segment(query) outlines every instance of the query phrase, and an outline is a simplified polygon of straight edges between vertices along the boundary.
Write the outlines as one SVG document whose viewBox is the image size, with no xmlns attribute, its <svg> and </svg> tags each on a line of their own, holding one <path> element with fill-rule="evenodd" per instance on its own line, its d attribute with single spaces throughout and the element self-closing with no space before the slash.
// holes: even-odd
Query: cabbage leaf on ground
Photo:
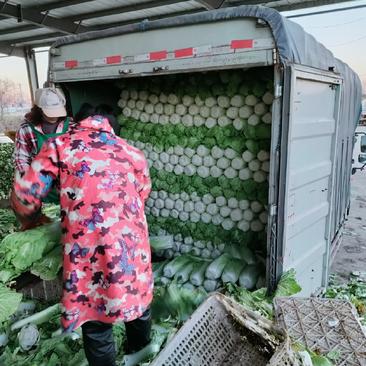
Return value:
<svg viewBox="0 0 366 366">
<path fill-rule="evenodd" d="M 60 223 L 56 221 L 56 222 L 38 227 L 33 229 L 22 232 L 16 232 L 11 234 L 4 238 L 0 244 L 0 282 L 5 283 L 15 278 L 24 272 L 28 271 L 34 263 L 42 258 L 57 246 L 60 245 L 61 230 Z"/>
<path fill-rule="evenodd" d="M 0 324 L 4 322 L 9 320 L 10 316 L 14 314 L 17 310 L 20 303 L 22 299 L 22 294 L 17 293 L 14 291 L 5 286 L 0 284 Z"/>
</svg>

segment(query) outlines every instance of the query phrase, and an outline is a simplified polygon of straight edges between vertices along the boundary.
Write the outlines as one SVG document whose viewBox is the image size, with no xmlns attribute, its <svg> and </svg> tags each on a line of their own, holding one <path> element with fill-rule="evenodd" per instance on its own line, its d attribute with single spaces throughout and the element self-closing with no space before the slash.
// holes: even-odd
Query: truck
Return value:
<svg viewBox="0 0 366 366">
<path fill-rule="evenodd" d="M 366 126 L 360 125 L 356 127 L 356 129 L 354 137 L 354 146 L 352 162 L 352 174 L 357 174 L 355 173 L 359 170 L 363 170 L 366 163 Z"/>
<path fill-rule="evenodd" d="M 256 228 L 261 225 L 258 219 L 249 220 L 248 202 L 256 218 L 257 193 L 246 196 L 240 193 L 232 201 L 223 186 L 206 196 L 205 207 L 218 202 L 217 196 L 229 203 L 232 221 L 215 214 L 217 222 L 208 224 L 207 236 L 212 228 L 224 244 L 211 239 L 207 245 L 226 247 L 234 240 L 262 254 L 262 261 L 254 265 L 262 267 L 267 288 L 272 291 L 283 272 L 294 268 L 304 296 L 315 295 L 327 286 L 331 259 L 339 245 L 350 199 L 350 182 L 354 133 L 360 113 L 361 85 L 359 78 L 352 70 L 298 25 L 290 21 L 273 9 L 255 6 L 240 6 L 154 21 L 145 21 L 130 25 L 61 38 L 50 49 L 48 83 L 65 91 L 69 112 L 74 115 L 84 101 L 93 104 L 106 103 L 114 107 L 121 124 L 121 136 L 145 151 L 152 169 L 153 188 L 156 192 L 147 208 L 151 229 L 172 230 L 179 242 L 174 253 L 168 253 L 170 258 L 181 253 L 179 248 L 196 248 L 198 254 L 204 252 L 199 246 L 204 239 L 202 220 L 210 221 L 211 217 L 198 210 L 198 204 L 187 213 L 175 209 L 177 203 L 168 201 L 179 196 L 174 186 L 160 180 L 164 176 L 175 182 L 191 182 L 197 177 L 198 182 L 228 184 L 227 169 L 227 159 L 219 161 L 221 154 L 251 156 L 255 163 L 244 160 L 242 173 L 230 170 L 236 178 L 240 173 L 244 181 L 235 180 L 250 190 L 246 175 L 256 176 L 257 165 L 264 166 L 257 154 L 264 149 L 264 142 L 268 142 L 267 178 L 254 180 L 254 188 L 266 185 L 263 221 L 267 228 L 259 235 Z M 175 154 L 179 150 L 186 151 L 190 159 L 211 162 L 208 170 L 187 162 L 175 170 L 169 160 L 186 161 Z M 226 139 L 224 146 L 214 146 L 221 128 L 238 132 L 229 134 L 233 147 Z M 194 204 L 202 198 L 204 191 L 195 193 L 193 183 L 185 186 Z M 247 217 L 237 224 L 232 211 L 237 210 L 243 208 L 237 215 Z M 204 157 L 215 148 L 220 153 L 212 160 Z M 160 159 L 167 150 L 168 161 L 156 163 L 152 158 Z M 260 129 L 269 133 L 257 141 Z M 176 130 L 186 135 L 172 138 Z M 159 130 L 164 143 L 159 145 Z M 180 142 L 186 146 L 175 149 Z M 205 94 L 203 83 L 210 92 Z M 158 199 L 161 208 L 156 208 Z M 170 202 L 169 209 L 163 206 Z"/>
</svg>

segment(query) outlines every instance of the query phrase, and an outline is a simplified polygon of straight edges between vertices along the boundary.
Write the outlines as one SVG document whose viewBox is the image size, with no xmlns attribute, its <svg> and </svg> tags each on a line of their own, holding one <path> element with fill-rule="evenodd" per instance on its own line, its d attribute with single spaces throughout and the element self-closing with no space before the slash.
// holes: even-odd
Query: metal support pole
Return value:
<svg viewBox="0 0 366 366">
<path fill-rule="evenodd" d="M 34 102 L 34 93 L 37 88 L 39 88 L 38 76 L 37 72 L 37 68 L 35 54 L 34 50 L 29 48 L 24 48 L 24 56 L 26 64 L 28 78 L 29 88 L 30 86 L 31 98 L 32 102 Z"/>
</svg>

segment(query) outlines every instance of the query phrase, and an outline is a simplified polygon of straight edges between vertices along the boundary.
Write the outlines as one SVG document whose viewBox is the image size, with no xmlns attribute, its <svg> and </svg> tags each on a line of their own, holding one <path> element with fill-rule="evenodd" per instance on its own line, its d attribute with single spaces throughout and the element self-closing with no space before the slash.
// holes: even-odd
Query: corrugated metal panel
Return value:
<svg viewBox="0 0 366 366">
<path fill-rule="evenodd" d="M 11 28 L 19 24 L 16 19 L 9 18 L 0 21 L 0 30 L 5 30 L 3 29 Z"/>
<path fill-rule="evenodd" d="M 110 23 L 115 23 L 133 21 L 136 19 L 141 19 L 160 16 L 158 15 L 167 15 L 178 12 L 182 12 L 197 9 L 204 9 L 202 4 L 192 0 L 188 1 L 183 1 L 172 4 L 149 8 L 148 7 L 152 0 L 99 0 L 97 1 L 89 1 L 74 5 L 67 6 L 55 9 L 49 11 L 49 15 L 57 18 L 74 17 L 78 15 L 112 9 L 118 7 L 136 6 L 141 7 L 141 4 L 146 3 L 147 9 L 132 11 L 125 13 L 118 13 L 106 16 L 86 19 L 82 22 L 82 26 L 98 26 L 102 28 Z M 13 31 L 14 28 L 28 26 L 32 26 L 30 22 L 25 21 L 18 23 L 17 19 L 10 18 L 8 19 L 0 19 L 0 32 L 8 29 L 12 29 L 12 33 L 0 35 L 0 42 L 9 42 L 13 43 L 20 42 L 23 37 L 27 38 L 37 36 L 45 35 L 45 40 L 48 34 L 58 32 L 54 29 L 38 27 L 34 26 L 35 29 L 30 29 L 17 33 Z M 32 0 L 22 1 L 17 1 L 25 7 L 32 7 L 39 6 L 41 10 L 43 6 L 53 4 L 57 5 L 59 1 L 48 1 Z"/>
<path fill-rule="evenodd" d="M 18 3 L 25 7 L 29 7 L 38 6 L 42 5 L 55 3 L 55 4 L 59 1 L 57 0 L 50 0 L 46 1 L 42 0 L 18 0 L 17 3 Z"/>
<path fill-rule="evenodd" d="M 57 17 L 61 17 L 74 16 L 80 14 L 87 13 L 100 10 L 111 9 L 115 7 L 123 6 L 127 6 L 137 4 L 146 3 L 151 0 L 138 0 L 140 1 L 132 0 L 99 0 L 97 1 L 93 1 L 71 6 L 61 8 L 50 11 L 50 14 Z"/>
<path fill-rule="evenodd" d="M 0 37 L 0 41 L 14 41 L 13 44 L 17 41 L 22 41 L 22 39 L 30 37 L 37 36 L 45 35 L 52 32 L 52 30 L 43 28 L 37 28 L 39 29 L 29 30 L 27 31 L 14 33 L 6 35 L 1 35 Z"/>
<path fill-rule="evenodd" d="M 202 5 L 198 4 L 194 1 L 187 1 L 180 3 L 171 5 L 167 5 L 149 9 L 119 14 L 114 15 L 105 17 L 91 19 L 83 21 L 82 25 L 91 26 L 112 23 L 122 21 L 120 22 L 128 21 L 136 19 L 147 18 L 162 15 L 167 15 L 172 13 L 184 11 L 188 11 L 194 9 L 198 9 L 202 8 Z"/>
</svg>

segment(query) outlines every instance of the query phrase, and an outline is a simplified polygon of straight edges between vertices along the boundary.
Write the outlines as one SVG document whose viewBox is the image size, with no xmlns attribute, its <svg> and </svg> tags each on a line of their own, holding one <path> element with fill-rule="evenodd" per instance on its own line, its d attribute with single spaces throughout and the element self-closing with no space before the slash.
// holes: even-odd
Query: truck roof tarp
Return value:
<svg viewBox="0 0 366 366">
<path fill-rule="evenodd" d="M 352 121 L 355 128 L 360 115 L 362 91 L 361 83 L 357 74 L 350 69 L 346 64 L 334 57 L 334 55 L 311 35 L 305 32 L 301 26 L 287 19 L 274 9 L 261 6 L 238 6 L 240 7 L 227 8 L 211 11 L 207 11 L 195 14 L 169 18 L 153 21 L 144 21 L 139 23 L 122 26 L 109 29 L 67 36 L 57 40 L 53 47 L 57 47 L 63 45 L 108 37 L 130 33 L 147 31 L 153 29 L 158 29 L 202 23 L 249 17 L 264 20 L 270 26 L 278 50 L 281 63 L 285 65 L 294 63 L 325 70 L 333 70 L 341 75 L 344 80 L 344 90 L 342 99 L 341 114 L 343 121 Z"/>
</svg>

